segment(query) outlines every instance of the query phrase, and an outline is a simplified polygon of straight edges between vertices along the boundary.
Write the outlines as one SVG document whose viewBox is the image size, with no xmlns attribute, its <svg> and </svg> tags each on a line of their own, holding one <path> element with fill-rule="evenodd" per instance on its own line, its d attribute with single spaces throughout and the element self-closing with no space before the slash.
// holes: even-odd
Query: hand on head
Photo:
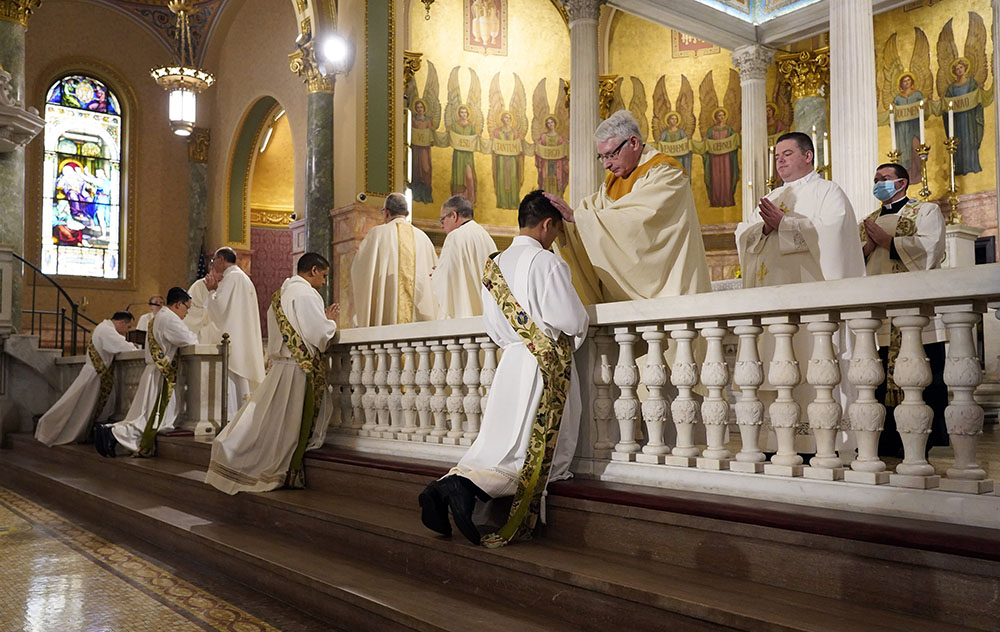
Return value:
<svg viewBox="0 0 1000 632">
<path fill-rule="evenodd" d="M 543 194 L 545 198 L 549 200 L 560 213 L 565 221 L 573 223 L 575 222 L 574 216 L 574 212 L 570 206 L 563 200 L 557 196 L 546 192 Z"/>
</svg>

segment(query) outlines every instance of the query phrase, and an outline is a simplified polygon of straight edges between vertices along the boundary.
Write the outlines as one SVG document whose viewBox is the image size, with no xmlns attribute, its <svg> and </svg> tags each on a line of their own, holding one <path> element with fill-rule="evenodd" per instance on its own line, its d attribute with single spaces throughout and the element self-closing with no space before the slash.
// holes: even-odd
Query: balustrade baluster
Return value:
<svg viewBox="0 0 1000 632">
<path fill-rule="evenodd" d="M 614 372 L 614 382 L 621 390 L 620 396 L 614 404 L 614 411 L 619 425 L 620 439 L 611 456 L 613 460 L 632 461 L 641 448 L 635 438 L 635 427 L 639 412 L 639 401 L 636 396 L 636 388 L 639 376 L 634 354 L 634 344 L 638 337 L 627 328 L 615 328 L 615 340 L 619 345 L 619 360 Z"/>
<path fill-rule="evenodd" d="M 416 382 L 415 343 L 402 343 L 401 348 L 403 358 L 403 365 L 400 377 L 400 381 L 403 391 L 401 398 L 401 403 L 403 418 L 403 428 L 396 438 L 412 440 L 417 430 L 416 419 L 417 419 L 416 400 L 417 395 Z"/>
<path fill-rule="evenodd" d="M 484 414 L 486 409 L 491 388 L 494 380 L 497 367 L 497 345 L 492 340 L 487 337 L 482 337 L 477 339 L 483 352 L 483 366 L 481 374 L 481 382 L 483 389 L 483 394 L 480 403 L 481 412 Z"/>
<path fill-rule="evenodd" d="M 446 378 L 450 393 L 446 400 L 449 423 L 449 429 L 442 443 L 457 445 L 464 433 L 463 385 L 463 365 L 462 358 L 463 346 L 455 339 L 446 341 L 449 354 L 448 368 Z"/>
<path fill-rule="evenodd" d="M 362 345 L 361 349 L 364 359 L 364 370 L 361 379 L 365 389 L 362 399 L 365 419 L 360 435 L 365 436 L 372 436 L 377 426 L 375 375 L 375 352 L 371 345 Z"/>
<path fill-rule="evenodd" d="M 670 454 L 670 447 L 663 441 L 664 425 L 668 419 L 668 405 L 663 394 L 663 389 L 667 382 L 667 371 L 664 359 L 664 340 L 667 336 L 658 325 L 649 325 L 636 328 L 648 345 L 644 369 L 641 376 L 643 385 L 647 388 L 648 394 L 646 401 L 642 402 L 640 410 L 646 427 L 647 443 L 635 457 L 637 461 L 647 463 L 664 463 L 664 455 Z"/>
<path fill-rule="evenodd" d="M 931 319 L 923 313 L 926 308 L 893 310 L 893 325 L 900 330 L 901 343 L 892 377 L 897 386 L 903 390 L 903 401 L 894 408 L 894 417 L 904 450 L 904 459 L 890 476 L 890 485 L 927 489 L 937 487 L 941 478 L 934 474 L 934 468 L 927 462 L 925 450 L 933 419 L 933 411 L 923 400 L 923 389 L 933 381 L 930 364 L 923 347 L 921 333 Z"/>
<path fill-rule="evenodd" d="M 389 344 L 374 345 L 377 358 L 374 381 L 376 389 L 376 399 L 377 425 L 374 436 L 386 438 L 391 438 L 386 436 L 391 425 L 389 406 L 388 371 L 388 348 Z"/>
<path fill-rule="evenodd" d="M 592 337 L 596 345 L 597 357 L 594 363 L 592 378 L 595 385 L 595 394 L 593 408 L 593 415 L 596 427 L 597 437 L 594 447 L 594 458 L 602 460 L 610 459 L 615 443 L 613 439 L 613 426 L 614 422 L 612 394 L 613 366 L 610 359 L 613 352 L 614 341 L 613 336 L 600 332 L 605 330 L 598 328 L 592 328 Z"/>
<path fill-rule="evenodd" d="M 384 438 L 396 439 L 401 437 L 403 426 L 402 394 L 401 387 L 401 343 L 387 345 L 390 359 L 387 383 L 389 390 L 387 407 L 389 411 L 390 425 L 389 432 L 383 434 Z"/>
<path fill-rule="evenodd" d="M 845 481 L 872 484 L 886 484 L 889 479 L 885 464 L 878 456 L 879 435 L 883 429 L 886 412 L 885 406 L 875 398 L 875 392 L 885 377 L 876 342 L 876 333 L 882 325 L 882 311 L 845 312 L 841 315 L 855 334 L 855 343 L 848 371 L 848 379 L 858 392 L 856 400 L 850 404 L 848 409 L 851 428 L 857 444 L 857 456 L 850 464 L 850 471 L 845 472 Z"/>
<path fill-rule="evenodd" d="M 415 382 L 419 389 L 415 404 L 419 423 L 414 440 L 425 440 L 431 431 L 431 365 L 430 358 L 431 350 L 429 344 L 423 342 L 417 347 L 418 361 L 415 376 Z"/>
<path fill-rule="evenodd" d="M 431 346 L 434 357 L 431 373 L 431 381 L 434 390 L 430 405 L 434 421 L 434 428 L 424 440 L 435 443 L 442 443 L 444 438 L 448 434 L 446 408 L 447 398 L 445 393 L 447 372 L 445 354 L 446 346 L 436 343 Z"/>
<path fill-rule="evenodd" d="M 322 360 L 326 366 L 327 392 L 326 396 L 330 399 L 329 403 L 330 417 L 327 432 L 339 432 L 343 423 L 341 413 L 341 398 L 342 396 L 340 388 L 340 357 L 334 353 L 326 353 L 321 356 Z"/>
<path fill-rule="evenodd" d="M 669 456 L 665 457 L 664 462 L 669 465 L 689 467 L 695 465 L 695 458 L 700 452 L 693 442 L 695 425 L 698 417 L 698 406 L 692 395 L 692 388 L 698 383 L 698 372 L 693 353 L 692 341 L 699 334 L 689 325 L 670 325 L 672 339 L 676 341 L 677 348 L 674 363 L 671 368 L 671 382 L 678 390 L 678 395 L 671 404 L 671 412 L 676 431 L 677 441 Z"/>
<path fill-rule="evenodd" d="M 351 382 L 352 360 L 348 354 L 346 348 L 338 345 L 335 353 L 338 360 L 338 382 L 340 390 L 340 418 L 341 422 L 339 430 L 342 433 L 354 434 L 354 424 L 352 402 L 352 387 Z"/>
<path fill-rule="evenodd" d="M 952 394 L 951 402 L 945 410 L 946 423 L 955 459 L 953 465 L 946 472 L 946 478 L 939 481 L 942 490 L 979 494 L 993 491 L 994 481 L 986 479 L 986 472 L 977 464 L 976 451 L 978 439 L 982 432 L 984 415 L 983 410 L 973 398 L 973 393 L 980 382 L 980 368 L 974 336 L 974 329 L 985 309 L 983 304 L 941 307 L 942 319 L 948 331 L 949 347 L 945 365 L 944 378 Z"/>
<path fill-rule="evenodd" d="M 729 321 L 729 326 L 734 326 L 734 332 L 739 338 L 738 354 L 734 369 L 733 382 L 740 390 L 739 397 L 735 404 L 735 411 L 742 444 L 740 451 L 735 455 L 735 461 L 730 463 L 730 470 L 749 473 L 759 473 L 763 471 L 763 462 L 767 459 L 760 448 L 760 430 L 763 423 L 764 405 L 759 399 L 757 391 L 763 382 L 763 365 L 760 360 L 758 348 L 758 338 L 764 329 L 757 325 L 757 319 Z"/>
<path fill-rule="evenodd" d="M 480 403 L 481 397 L 479 388 L 481 379 L 479 361 L 480 344 L 470 338 L 460 340 L 464 348 L 466 361 L 463 373 L 463 383 L 465 387 L 465 395 L 463 399 L 463 409 L 468 420 L 467 426 L 460 441 L 460 445 L 471 445 L 479 433 L 481 409 Z"/>
<path fill-rule="evenodd" d="M 360 433 L 363 424 L 364 410 L 362 403 L 363 390 L 362 377 L 362 371 L 363 359 L 361 351 L 358 347 L 351 347 L 350 352 L 351 362 L 348 382 L 350 386 L 350 404 L 352 408 L 352 421 L 351 423 L 352 433 Z"/>
<path fill-rule="evenodd" d="M 706 427 L 707 447 L 697 461 L 697 467 L 704 469 L 728 469 L 731 453 L 725 446 L 725 432 L 729 418 L 729 405 L 724 393 L 729 381 L 729 369 L 724 357 L 722 341 L 727 333 L 724 321 L 712 321 L 697 324 L 707 343 L 706 359 L 703 363 L 700 377 L 702 384 L 708 388 L 708 394 L 701 405 L 702 419 Z"/>
<path fill-rule="evenodd" d="M 839 328 L 836 314 L 818 314 L 805 317 L 808 321 L 807 328 L 813 339 L 813 354 L 808 363 L 806 374 L 807 382 L 815 388 L 815 399 L 807 405 L 807 417 L 816 445 L 816 453 L 804 471 L 805 477 L 826 480 L 842 480 L 844 471 L 843 464 L 836 452 L 836 439 L 843 411 L 841 405 L 833 398 L 833 391 L 841 382 L 840 367 L 832 338 Z"/>
<path fill-rule="evenodd" d="M 795 450 L 795 438 L 801 410 L 793 397 L 793 388 L 800 383 L 799 364 L 795 357 L 792 341 L 792 336 L 798 331 L 797 316 L 766 318 L 769 331 L 775 338 L 774 355 L 769 366 L 768 379 L 777 389 L 777 397 L 769 408 L 770 418 L 777 437 L 777 452 L 765 466 L 765 473 L 784 476 L 802 476 L 802 459 Z"/>
</svg>

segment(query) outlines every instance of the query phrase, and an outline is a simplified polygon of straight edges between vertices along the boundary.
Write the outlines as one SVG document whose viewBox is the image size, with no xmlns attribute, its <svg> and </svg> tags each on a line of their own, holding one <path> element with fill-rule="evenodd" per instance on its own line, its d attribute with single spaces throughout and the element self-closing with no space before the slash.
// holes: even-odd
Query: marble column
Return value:
<svg viewBox="0 0 1000 632">
<path fill-rule="evenodd" d="M 872 177 L 879 162 L 877 154 L 877 115 L 872 4 L 870 0 L 840 0 L 830 3 L 830 78 L 831 144 L 834 179 L 843 189 L 853 206 L 858 218 L 864 218 L 872 204 Z"/>
<path fill-rule="evenodd" d="M 17 254 L 23 254 L 25 171 L 24 146 L 19 146 L 8 152 L 0 152 L 0 188 L 4 193 L 0 197 L 0 244 L 8 246 Z M 8 85 L 11 92 L 10 97 L 15 101 L 24 101 L 25 47 L 25 35 L 31 10 L 39 4 L 30 0 L 0 0 L 0 68 L 11 75 Z M 21 328 L 21 293 L 22 281 L 20 272 L 12 275 L 11 321 L 15 330 Z M 14 270 L 21 269 L 18 264 Z"/>
<path fill-rule="evenodd" d="M 733 63 L 739 72 L 742 97 L 742 187 L 742 221 L 747 222 L 754 216 L 758 199 L 766 193 L 767 160 L 766 83 L 766 71 L 774 57 L 774 50 L 758 45 L 748 45 L 736 49 L 732 54 Z"/>
<path fill-rule="evenodd" d="M 188 257 L 189 271 L 189 282 L 193 283 L 198 275 L 198 260 L 203 249 L 208 220 L 207 162 L 210 139 L 210 129 L 196 127 L 188 140 L 189 170 L 189 253 Z"/>
<path fill-rule="evenodd" d="M 598 22 L 602 0 L 565 0 L 569 16 L 571 73 L 570 132 L 570 204 L 575 206 L 580 199 L 595 192 L 599 187 L 601 166 L 595 159 L 596 152 L 593 135 L 598 123 Z"/>
<path fill-rule="evenodd" d="M 815 148 L 819 154 L 816 161 L 818 167 L 822 159 L 822 151 L 821 140 L 824 132 L 828 131 L 824 91 L 829 81 L 830 62 L 829 49 L 823 49 L 778 55 L 776 59 L 778 70 L 792 88 L 793 112 L 792 131 L 800 132 L 811 135 L 815 127 L 817 143 L 820 147 Z"/>
</svg>

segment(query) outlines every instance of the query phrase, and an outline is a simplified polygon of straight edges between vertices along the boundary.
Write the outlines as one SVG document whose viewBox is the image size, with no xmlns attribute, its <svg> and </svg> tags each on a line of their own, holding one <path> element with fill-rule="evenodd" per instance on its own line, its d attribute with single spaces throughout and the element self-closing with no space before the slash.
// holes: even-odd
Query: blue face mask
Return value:
<svg viewBox="0 0 1000 632">
<path fill-rule="evenodd" d="M 895 184 L 900 179 L 883 181 L 875 183 L 873 190 L 873 195 L 879 200 L 883 202 L 887 201 L 893 197 L 897 192 Z"/>
</svg>

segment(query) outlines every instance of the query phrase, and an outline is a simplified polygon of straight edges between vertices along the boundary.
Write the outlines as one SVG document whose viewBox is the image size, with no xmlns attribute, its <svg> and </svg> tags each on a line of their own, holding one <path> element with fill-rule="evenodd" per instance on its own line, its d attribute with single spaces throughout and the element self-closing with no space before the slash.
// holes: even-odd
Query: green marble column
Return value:
<svg viewBox="0 0 1000 632">
<path fill-rule="evenodd" d="M 188 141 L 189 159 L 189 280 L 192 284 L 197 277 L 198 259 L 202 251 L 208 220 L 208 212 L 207 163 L 210 139 L 210 134 L 208 129 L 196 127 Z"/>
<path fill-rule="evenodd" d="M 0 189 L 3 193 L 0 197 L 0 243 L 11 247 L 15 253 L 23 256 L 23 247 L 25 184 L 25 157 L 24 148 L 20 147 L 13 151 L 0 153 Z M 4 70 L 12 75 L 11 85 L 14 89 L 14 98 L 24 102 L 25 26 L 16 22 L 0 19 L 0 65 Z M 13 276 L 12 321 L 16 330 L 21 330 L 22 275 L 16 272 Z M 15 270 L 19 272 L 20 266 L 15 264 Z"/>
<path fill-rule="evenodd" d="M 312 91 L 308 95 L 307 122 L 306 198 L 306 250 L 319 253 L 332 262 L 332 226 L 330 212 L 333 206 L 333 89 Z M 329 300 L 331 293 L 329 281 L 323 291 L 324 299 Z"/>
</svg>

